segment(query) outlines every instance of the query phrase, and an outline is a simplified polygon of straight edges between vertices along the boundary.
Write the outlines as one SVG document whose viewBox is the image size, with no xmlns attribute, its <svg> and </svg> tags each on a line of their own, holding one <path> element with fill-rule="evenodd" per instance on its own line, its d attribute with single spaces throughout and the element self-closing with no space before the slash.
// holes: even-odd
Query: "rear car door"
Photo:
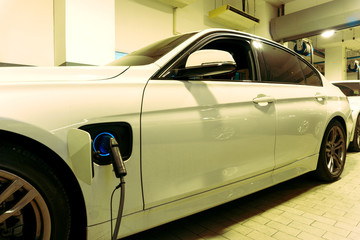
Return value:
<svg viewBox="0 0 360 240">
<path fill-rule="evenodd" d="M 176 62 L 162 75 L 156 79 L 151 79 L 145 88 L 141 121 L 142 165 L 142 174 L 145 208 L 151 207 L 192 196 L 257 175 L 266 173 L 270 174 L 274 167 L 275 125 L 275 108 L 267 88 L 259 88 L 259 83 L 255 82 L 255 72 L 254 63 L 249 41 L 235 37 L 221 38 L 214 37 L 190 51 L 201 49 L 218 49 L 229 52 L 235 59 L 237 66 L 236 72 L 226 76 L 202 76 L 183 79 L 177 79 L 174 69 L 179 68 L 186 60 L 186 56 Z"/>
<path fill-rule="evenodd" d="M 276 98 L 276 136 L 275 157 L 276 169 L 314 155 L 318 153 L 324 130 L 327 123 L 327 91 L 323 88 L 321 79 L 317 72 L 303 59 L 299 57 L 294 53 L 275 46 L 270 43 L 260 43 L 257 49 L 259 62 L 261 67 L 261 77 L 262 82 L 274 86 L 270 94 Z"/>
</svg>

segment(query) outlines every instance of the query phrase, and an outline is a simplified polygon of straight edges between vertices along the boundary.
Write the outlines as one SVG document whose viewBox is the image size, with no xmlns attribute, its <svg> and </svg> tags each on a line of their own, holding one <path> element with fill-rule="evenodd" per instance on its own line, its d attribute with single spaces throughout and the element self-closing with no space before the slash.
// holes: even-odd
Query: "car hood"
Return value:
<svg viewBox="0 0 360 240">
<path fill-rule="evenodd" d="M 101 67 L 95 66 L 88 66 L 84 67 L 10 67 L 0 68 L 0 83 L 41 82 L 46 82 L 53 81 L 57 82 L 68 81 L 81 81 L 104 80 L 113 78 L 125 72 L 129 67 L 125 66 L 116 66 L 118 67 L 108 66 Z"/>
</svg>

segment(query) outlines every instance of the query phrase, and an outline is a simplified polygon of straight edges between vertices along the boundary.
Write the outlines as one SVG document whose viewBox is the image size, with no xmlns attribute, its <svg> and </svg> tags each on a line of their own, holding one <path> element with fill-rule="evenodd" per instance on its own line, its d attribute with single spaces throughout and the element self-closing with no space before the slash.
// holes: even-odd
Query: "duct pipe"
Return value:
<svg viewBox="0 0 360 240">
<path fill-rule="evenodd" d="M 270 23 L 270 33 L 274 41 L 288 41 L 317 35 L 328 29 L 340 30 L 360 25 L 360 7 L 359 0 L 335 0 L 310 8 L 272 19 Z"/>
</svg>

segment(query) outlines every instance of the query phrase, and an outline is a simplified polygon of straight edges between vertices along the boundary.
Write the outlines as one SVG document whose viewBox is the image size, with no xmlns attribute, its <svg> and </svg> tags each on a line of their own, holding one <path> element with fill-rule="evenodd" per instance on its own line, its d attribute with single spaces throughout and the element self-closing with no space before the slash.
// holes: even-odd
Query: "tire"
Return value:
<svg viewBox="0 0 360 240">
<path fill-rule="evenodd" d="M 323 137 L 316 171 L 315 172 L 318 178 L 324 181 L 331 182 L 338 180 L 344 168 L 346 157 L 346 134 L 344 129 L 342 125 L 338 121 L 334 120 L 328 126 Z"/>
<path fill-rule="evenodd" d="M 358 152 L 360 151 L 360 116 L 358 116 L 355 124 L 357 125 L 355 125 L 354 136 L 353 141 L 351 142 L 349 147 L 351 151 L 355 151 Z"/>
<path fill-rule="evenodd" d="M 0 142 L 0 239 L 25 239 L 60 240 L 69 239 L 71 221 L 69 200 L 63 186 L 50 167 L 48 167 L 42 159 L 24 148 L 6 143 Z"/>
</svg>

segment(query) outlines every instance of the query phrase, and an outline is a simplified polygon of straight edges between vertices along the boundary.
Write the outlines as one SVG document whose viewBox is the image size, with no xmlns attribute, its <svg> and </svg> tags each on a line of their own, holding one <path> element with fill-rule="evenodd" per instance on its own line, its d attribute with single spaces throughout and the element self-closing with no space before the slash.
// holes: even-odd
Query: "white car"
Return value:
<svg viewBox="0 0 360 240">
<path fill-rule="evenodd" d="M 352 116 L 354 124 L 350 141 L 350 150 L 356 151 L 360 151 L 360 80 L 346 80 L 342 81 L 335 81 L 331 82 L 331 83 L 340 88 L 341 91 L 348 97 L 350 105 L 352 112 Z"/>
<path fill-rule="evenodd" d="M 346 150 L 353 124 L 349 105 L 345 95 L 296 53 L 274 42 L 252 35 L 230 30 L 210 29 L 203 31 L 174 36 L 138 50 L 104 67 L 12 68 L 0 68 L 0 207 L 0 239 L 13 239 L 22 236 L 26 239 L 117 239 L 219 205 L 314 170 L 321 179 L 332 182 L 339 179 L 345 165 Z M 121 186 L 121 194 L 112 194 L 114 189 Z"/>
</svg>

